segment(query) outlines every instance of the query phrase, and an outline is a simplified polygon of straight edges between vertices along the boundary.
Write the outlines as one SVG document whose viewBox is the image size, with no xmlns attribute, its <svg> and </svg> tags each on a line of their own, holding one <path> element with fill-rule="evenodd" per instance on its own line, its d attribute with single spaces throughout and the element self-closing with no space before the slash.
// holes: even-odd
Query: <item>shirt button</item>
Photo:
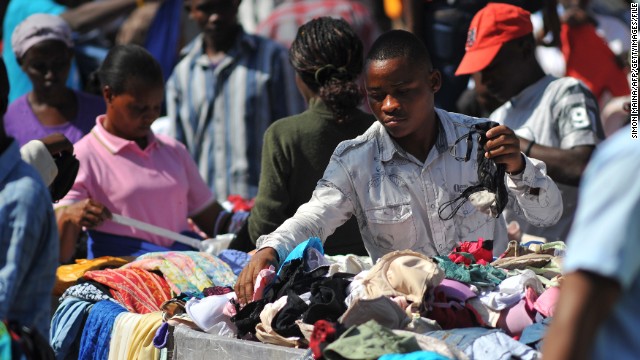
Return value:
<svg viewBox="0 0 640 360">
<path fill-rule="evenodd" d="M 432 209 L 436 208 L 435 207 L 435 204 L 431 204 L 430 207 Z"/>
</svg>

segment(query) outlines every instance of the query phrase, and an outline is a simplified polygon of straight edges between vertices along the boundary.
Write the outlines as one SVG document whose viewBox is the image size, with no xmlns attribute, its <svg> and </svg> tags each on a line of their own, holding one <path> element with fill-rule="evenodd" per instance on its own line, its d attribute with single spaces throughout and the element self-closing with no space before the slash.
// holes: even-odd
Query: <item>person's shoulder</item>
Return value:
<svg viewBox="0 0 640 360">
<path fill-rule="evenodd" d="M 5 118 L 14 114 L 17 112 L 20 112 L 31 111 L 30 108 L 27 97 L 28 95 L 29 94 L 25 94 L 20 96 L 10 103 L 9 104 L 6 111 Z"/>
<path fill-rule="evenodd" d="M 385 131 L 382 125 L 376 121 L 362 134 L 353 139 L 346 140 L 339 143 L 334 152 L 334 156 L 343 157 L 359 157 L 366 153 L 378 151 L 378 143 L 377 139 L 381 136 L 381 132 Z"/>
<path fill-rule="evenodd" d="M 75 143 L 73 144 L 74 148 L 74 153 L 78 159 L 82 163 L 88 161 L 92 158 L 96 157 L 98 150 L 98 146 L 101 146 L 100 141 L 94 133 L 92 128 L 91 130 Z"/>
<path fill-rule="evenodd" d="M 310 114 L 309 110 L 304 111 L 304 112 L 279 119 L 269 125 L 264 135 L 264 141 L 268 144 L 280 144 L 280 146 L 285 146 L 298 143 L 304 139 L 308 135 L 318 129 L 318 120 L 313 118 Z"/>
<path fill-rule="evenodd" d="M 584 83 L 577 79 L 569 76 L 562 77 L 556 77 L 551 81 L 549 83 L 547 87 L 547 91 L 553 92 L 557 97 L 562 97 L 574 93 L 586 94 L 590 96 L 593 96 L 589 89 L 588 89 Z"/>
<path fill-rule="evenodd" d="M 3 205 L 12 202 L 18 203 L 27 207 L 33 207 L 44 202 L 51 203 L 49 192 L 46 186 L 40 176 L 35 169 L 23 161 L 19 161 L 16 167 L 13 168 L 12 173 L 6 182 L 2 190 Z"/>
<path fill-rule="evenodd" d="M 201 33 L 196 36 L 180 50 L 179 54 L 179 58 L 176 64 L 172 70 L 174 74 L 177 69 L 181 68 L 188 67 L 194 58 L 202 54 L 202 44 L 203 34 Z"/>
<path fill-rule="evenodd" d="M 633 159 L 634 162 L 638 163 L 640 156 L 640 146 L 638 146 L 638 138 L 633 138 L 631 125 L 627 125 L 619 130 L 605 141 L 599 145 L 593 156 L 593 160 L 601 162 L 616 161 L 617 158 L 623 157 Z M 637 171 L 640 167 L 636 166 L 630 166 Z"/>
<path fill-rule="evenodd" d="M 269 58 L 288 59 L 288 51 L 284 46 L 272 39 L 260 35 L 247 33 L 243 31 L 242 35 L 242 43 L 245 44 L 245 49 L 251 49 L 250 53 L 261 58 Z"/>
<path fill-rule="evenodd" d="M 170 148 L 186 148 L 183 144 L 174 138 L 170 136 L 163 134 L 154 134 L 156 141 L 158 141 L 162 146 L 166 146 Z"/>
<path fill-rule="evenodd" d="M 164 148 L 168 150 L 181 156 L 185 155 L 190 156 L 188 151 L 185 145 L 176 139 L 167 135 L 161 134 L 155 134 L 156 141 Z"/>
<path fill-rule="evenodd" d="M 492 120 L 485 118 L 480 118 L 458 113 L 452 112 L 437 108 L 436 111 L 437 114 L 440 119 L 441 124 L 445 129 L 445 131 L 452 131 L 456 137 L 469 132 L 469 129 L 475 125 L 488 122 Z"/>
</svg>

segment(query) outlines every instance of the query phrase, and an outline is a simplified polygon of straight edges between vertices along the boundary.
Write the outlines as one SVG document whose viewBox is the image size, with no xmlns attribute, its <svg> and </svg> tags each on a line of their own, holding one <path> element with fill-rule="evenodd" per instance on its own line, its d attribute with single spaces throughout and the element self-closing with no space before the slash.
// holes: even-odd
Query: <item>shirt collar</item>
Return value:
<svg viewBox="0 0 640 360">
<path fill-rule="evenodd" d="M 435 144 L 436 150 L 440 153 L 447 151 L 449 147 L 454 145 L 457 138 L 456 138 L 454 126 L 447 112 L 436 108 L 436 119 L 438 119 L 438 125 L 439 129 Z M 388 161 L 397 153 L 404 157 L 408 157 L 406 151 L 399 146 L 388 133 L 382 124 L 379 123 L 379 133 L 381 140 L 379 143 L 380 148 L 379 151 L 382 161 Z"/>
<path fill-rule="evenodd" d="M 141 150 L 135 141 L 124 139 L 110 133 L 105 129 L 102 123 L 106 117 L 106 115 L 101 115 L 96 118 L 96 126 L 91 131 L 91 135 L 95 137 L 100 143 L 103 146 L 112 154 L 116 154 L 128 147 L 131 147 L 141 152 L 148 152 L 154 147 L 160 145 L 160 143 L 151 130 L 147 136 L 148 142 L 147 148 Z"/>
<path fill-rule="evenodd" d="M 15 139 L 10 139 L 11 143 L 0 156 L 0 184 L 4 184 L 7 178 L 11 173 L 21 159 L 18 143 Z"/>
</svg>

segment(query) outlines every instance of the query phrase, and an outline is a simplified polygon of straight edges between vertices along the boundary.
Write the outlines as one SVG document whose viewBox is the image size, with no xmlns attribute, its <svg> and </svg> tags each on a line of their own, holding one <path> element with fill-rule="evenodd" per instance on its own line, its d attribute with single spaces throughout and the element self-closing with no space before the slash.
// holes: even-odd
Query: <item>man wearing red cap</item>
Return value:
<svg viewBox="0 0 640 360">
<path fill-rule="evenodd" d="M 545 74 L 535 57 L 535 45 L 529 13 L 520 7 L 492 2 L 475 15 L 469 28 L 465 55 L 456 72 L 457 76 L 480 72 L 480 79 L 492 95 L 505 103 L 490 115 L 490 119 L 514 129 L 520 140 L 520 147 L 524 154 L 544 161 L 547 165 L 549 174 L 557 183 L 563 195 L 564 210 L 562 218 L 556 225 L 545 228 L 538 228 L 519 220 L 524 233 L 545 237 L 551 241 L 565 239 L 572 222 L 577 196 L 577 185 L 595 146 L 603 137 L 596 100 L 587 88 L 577 80 L 569 77 L 558 78 Z M 507 214 L 507 220 L 516 220 L 515 213 Z"/>
</svg>

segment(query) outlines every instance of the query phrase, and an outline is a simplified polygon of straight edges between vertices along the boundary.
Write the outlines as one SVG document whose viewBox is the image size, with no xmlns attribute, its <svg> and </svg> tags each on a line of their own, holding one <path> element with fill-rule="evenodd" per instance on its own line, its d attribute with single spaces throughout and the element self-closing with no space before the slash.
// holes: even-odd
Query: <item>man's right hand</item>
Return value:
<svg viewBox="0 0 640 360">
<path fill-rule="evenodd" d="M 267 247 L 258 251 L 252 256 L 250 261 L 240 274 L 235 285 L 235 290 L 239 303 L 245 305 L 252 301 L 253 297 L 256 278 L 261 270 L 267 268 L 271 265 L 277 268 L 278 264 L 278 255 L 275 249 Z"/>
</svg>

